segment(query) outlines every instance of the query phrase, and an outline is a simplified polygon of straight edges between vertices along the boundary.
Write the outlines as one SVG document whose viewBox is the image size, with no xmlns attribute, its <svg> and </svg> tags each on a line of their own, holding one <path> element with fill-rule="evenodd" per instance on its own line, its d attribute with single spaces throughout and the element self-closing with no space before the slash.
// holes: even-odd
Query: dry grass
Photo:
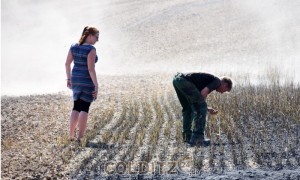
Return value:
<svg viewBox="0 0 300 180">
<path fill-rule="evenodd" d="M 299 85 L 291 83 L 287 84 L 281 84 L 275 79 L 268 85 L 255 85 L 250 84 L 236 85 L 230 94 L 221 95 L 214 93 L 208 98 L 208 104 L 218 109 L 220 113 L 216 116 L 209 116 L 206 133 L 212 140 L 213 144 L 207 148 L 189 148 L 183 144 L 181 134 L 181 108 L 171 84 L 171 76 L 162 75 L 152 76 L 104 77 L 100 79 L 102 86 L 98 101 L 93 103 L 88 123 L 88 129 L 84 141 L 80 144 L 68 142 L 68 120 L 72 102 L 69 96 L 61 94 L 14 97 L 2 97 L 1 112 L 2 119 L 1 150 L 2 179 L 21 178 L 74 178 L 117 177 L 117 175 L 110 175 L 104 172 L 104 163 L 110 161 L 117 161 L 136 162 L 143 161 L 151 163 L 158 161 L 175 161 L 186 162 L 178 170 L 185 172 L 196 170 L 203 173 L 222 173 L 239 169 L 247 169 L 252 168 L 268 170 L 293 169 L 299 168 L 300 164 L 299 134 L 300 128 L 300 102 Z M 130 169 L 137 170 L 138 164 L 133 163 Z"/>
</svg>

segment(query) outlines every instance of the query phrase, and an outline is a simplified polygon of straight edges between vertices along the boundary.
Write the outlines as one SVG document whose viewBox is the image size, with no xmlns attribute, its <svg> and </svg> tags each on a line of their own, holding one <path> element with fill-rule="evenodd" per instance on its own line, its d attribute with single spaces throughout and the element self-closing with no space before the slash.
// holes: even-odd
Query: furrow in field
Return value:
<svg viewBox="0 0 300 180">
<path fill-rule="evenodd" d="M 104 128 L 100 131 L 103 137 L 96 136 L 96 140 L 94 139 L 90 142 L 87 143 L 87 147 L 80 151 L 80 152 L 76 157 L 71 160 L 71 175 L 77 178 L 89 176 L 89 172 L 93 172 L 100 173 L 100 169 L 103 165 L 98 163 L 101 162 L 106 161 L 112 158 L 117 153 L 119 148 L 115 146 L 115 142 L 112 136 L 111 130 L 105 128 L 109 128 L 117 130 L 120 129 L 117 127 L 123 124 L 122 120 L 126 113 L 126 108 L 124 105 L 121 107 L 115 107 L 116 111 L 122 113 L 114 113 L 110 123 L 106 124 Z"/>
</svg>

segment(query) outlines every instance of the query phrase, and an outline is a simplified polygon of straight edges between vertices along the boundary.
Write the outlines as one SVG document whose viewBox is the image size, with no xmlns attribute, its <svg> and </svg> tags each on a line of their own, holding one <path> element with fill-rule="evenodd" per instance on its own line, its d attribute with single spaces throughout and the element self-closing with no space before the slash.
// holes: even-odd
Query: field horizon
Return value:
<svg viewBox="0 0 300 180">
<path fill-rule="evenodd" d="M 266 0 L 262 2 L 258 0 L 235 0 L 225 1 L 217 0 L 209 1 L 205 0 L 169 1 L 154 0 L 150 1 L 104 0 L 91 0 L 88 4 L 78 1 L 66 0 L 62 2 L 58 0 L 36 2 L 32 0 L 23 1 L 15 0 L 4 0 L 1 7 L 2 13 L 2 67 L 1 92 L 7 95 L 42 93 L 53 93 L 65 90 L 65 72 L 64 65 L 70 45 L 77 42 L 84 27 L 88 25 L 96 26 L 100 31 L 99 41 L 95 45 L 99 58 L 95 71 L 100 75 L 137 75 L 161 73 L 172 73 L 178 71 L 206 71 L 211 73 L 236 74 L 249 74 L 251 79 L 260 80 L 260 74 L 264 74 L 270 67 L 280 70 L 280 76 L 292 76 L 298 83 L 300 79 L 299 66 L 300 49 L 299 18 L 299 1 Z M 41 45 L 33 43 L 27 44 L 36 38 Z M 15 56 L 16 50 L 23 57 Z M 74 22 L 74 16 L 78 18 Z M 32 52 L 38 52 L 33 55 Z"/>
</svg>

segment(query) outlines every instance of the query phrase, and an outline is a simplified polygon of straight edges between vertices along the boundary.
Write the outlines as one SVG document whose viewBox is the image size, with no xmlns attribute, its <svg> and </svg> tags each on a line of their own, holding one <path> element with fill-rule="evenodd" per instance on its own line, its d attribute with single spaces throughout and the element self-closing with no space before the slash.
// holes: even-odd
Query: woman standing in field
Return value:
<svg viewBox="0 0 300 180">
<path fill-rule="evenodd" d="M 98 41 L 99 35 L 99 30 L 94 27 L 88 27 L 88 26 L 83 29 L 82 35 L 78 43 L 72 45 L 68 53 L 65 65 L 67 78 L 67 87 L 71 88 L 73 92 L 73 96 L 74 104 L 70 117 L 69 136 L 70 140 L 74 140 L 75 130 L 78 123 L 79 132 L 77 140 L 79 141 L 83 137 L 85 132 L 89 109 L 91 102 L 97 98 L 98 91 L 98 87 L 97 78 L 95 70 L 95 64 L 98 59 L 94 45 Z M 74 66 L 71 74 L 71 64 L 74 60 Z"/>
</svg>

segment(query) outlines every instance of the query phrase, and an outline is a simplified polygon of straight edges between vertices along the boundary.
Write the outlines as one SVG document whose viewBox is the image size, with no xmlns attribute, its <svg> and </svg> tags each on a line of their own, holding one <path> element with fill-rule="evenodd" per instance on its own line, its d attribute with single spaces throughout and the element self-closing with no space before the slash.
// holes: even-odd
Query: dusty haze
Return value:
<svg viewBox="0 0 300 180">
<path fill-rule="evenodd" d="M 1 71 L 2 95 L 17 95 L 66 91 L 64 62 L 70 45 L 78 40 L 84 26 L 93 25 L 100 28 L 100 41 L 95 45 L 100 60 L 96 66 L 96 70 L 99 75 L 104 75 L 168 73 L 172 74 L 178 71 L 205 71 L 233 76 L 247 74 L 254 79 L 270 69 L 277 68 L 284 77 L 293 77 L 299 83 L 300 35 L 300 1 L 268 0 L 261 1 L 255 0 L 207 0 L 167 1 L 155 0 L 151 1 L 119 0 L 100 1 L 94 0 L 86 1 L 78 0 L 74 1 L 68 0 L 63 1 L 55 0 L 51 1 L 19 0 L 2 0 L 1 14 L 2 18 L 2 67 Z"/>
</svg>

